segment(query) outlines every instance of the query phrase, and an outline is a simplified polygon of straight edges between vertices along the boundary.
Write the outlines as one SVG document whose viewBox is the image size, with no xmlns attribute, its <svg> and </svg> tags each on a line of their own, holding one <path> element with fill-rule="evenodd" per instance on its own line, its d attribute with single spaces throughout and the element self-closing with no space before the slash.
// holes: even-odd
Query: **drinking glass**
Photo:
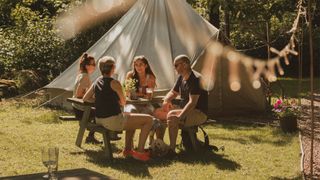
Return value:
<svg viewBox="0 0 320 180">
<path fill-rule="evenodd" d="M 148 99 L 151 100 L 153 96 L 153 88 L 146 88 L 146 94 Z"/>
<path fill-rule="evenodd" d="M 56 174 L 58 166 L 58 160 L 59 152 L 59 148 L 55 147 L 43 147 L 41 150 L 42 157 L 42 161 L 44 165 L 44 166 L 48 168 L 48 173 L 43 176 L 44 178 L 52 180 L 56 180 L 57 178 Z"/>
</svg>

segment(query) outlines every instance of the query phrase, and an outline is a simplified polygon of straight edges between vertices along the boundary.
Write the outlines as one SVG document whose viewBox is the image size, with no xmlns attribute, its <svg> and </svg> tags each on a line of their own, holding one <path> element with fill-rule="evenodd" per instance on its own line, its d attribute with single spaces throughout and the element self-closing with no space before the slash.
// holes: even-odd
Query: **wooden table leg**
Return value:
<svg viewBox="0 0 320 180">
<path fill-rule="evenodd" d="M 103 133 L 104 149 L 107 159 L 111 160 L 113 159 L 113 155 L 110 141 L 110 136 L 109 131 L 107 131 Z"/>
<path fill-rule="evenodd" d="M 84 134 L 85 131 L 87 127 L 90 117 L 91 107 L 85 107 L 85 111 L 84 111 L 82 119 L 80 123 L 79 129 L 77 137 L 76 142 L 75 144 L 79 147 L 81 147 L 82 141 Z"/>
</svg>

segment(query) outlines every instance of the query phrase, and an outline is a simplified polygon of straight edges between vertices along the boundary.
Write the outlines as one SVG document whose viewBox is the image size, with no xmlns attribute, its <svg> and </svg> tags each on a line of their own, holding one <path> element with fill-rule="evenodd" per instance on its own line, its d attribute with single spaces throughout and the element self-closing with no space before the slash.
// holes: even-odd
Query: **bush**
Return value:
<svg viewBox="0 0 320 180">
<path fill-rule="evenodd" d="M 9 6 L 5 8 L 0 6 L 0 14 L 2 11 L 4 14 L 0 16 L 0 22 L 6 23 L 4 26 L 0 25 L 0 77 L 8 79 L 18 79 L 23 91 L 28 90 L 32 90 L 40 86 L 44 86 L 52 80 L 68 67 L 72 63 L 85 51 L 97 41 L 115 22 L 114 20 L 109 21 L 95 26 L 95 27 L 82 32 L 72 39 L 65 41 L 56 35 L 56 31 L 53 26 L 57 13 L 67 8 L 69 3 L 77 0 L 66 0 L 60 1 L 46 0 L 48 1 L 32 0 L 25 1 L 19 0 L 12 1 L 4 0 L 8 3 L 0 2 L 1 6 Z M 27 79 L 24 75 L 13 73 L 20 71 L 31 72 L 41 79 L 29 84 L 28 83 L 32 78 Z M 9 21 L 1 17 L 10 17 Z"/>
<path fill-rule="evenodd" d="M 17 86 L 19 90 L 19 92 L 23 93 L 34 90 L 34 89 L 42 87 L 43 81 L 43 79 L 35 72 L 31 70 L 21 70 L 23 71 L 16 72 L 14 76 L 16 83 L 17 81 Z"/>
</svg>

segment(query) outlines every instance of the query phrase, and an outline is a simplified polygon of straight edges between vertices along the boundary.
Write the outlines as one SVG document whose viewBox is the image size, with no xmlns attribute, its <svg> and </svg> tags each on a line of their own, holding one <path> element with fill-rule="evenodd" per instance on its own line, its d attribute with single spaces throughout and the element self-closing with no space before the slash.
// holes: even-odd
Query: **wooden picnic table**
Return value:
<svg viewBox="0 0 320 180">
<path fill-rule="evenodd" d="M 81 99 L 77 98 L 68 98 L 67 101 L 81 106 L 84 108 L 84 113 L 79 125 L 80 125 L 77 136 L 76 142 L 75 144 L 79 147 L 81 147 L 82 142 L 85 131 L 86 130 L 98 132 L 102 134 L 103 135 L 104 149 L 106 155 L 108 159 L 112 159 L 113 158 L 110 140 L 119 140 L 117 139 L 111 139 L 111 134 L 116 134 L 117 132 L 107 129 L 100 125 L 90 122 L 90 114 L 91 110 L 94 106 L 94 103 L 89 102 L 85 102 Z M 127 104 L 140 104 L 157 103 L 161 103 L 163 99 L 164 96 L 155 96 L 150 100 L 142 98 L 140 98 L 136 100 L 127 99 Z"/>
<path fill-rule="evenodd" d="M 114 179 L 112 178 L 107 176 L 91 170 L 84 168 L 78 168 L 80 169 L 75 169 L 58 171 L 57 174 L 59 180 L 75 180 L 90 179 L 101 180 Z M 36 174 L 18 175 L 16 176 L 0 177 L 1 180 L 41 180 L 45 179 L 42 177 L 47 173 L 34 173 Z"/>
</svg>

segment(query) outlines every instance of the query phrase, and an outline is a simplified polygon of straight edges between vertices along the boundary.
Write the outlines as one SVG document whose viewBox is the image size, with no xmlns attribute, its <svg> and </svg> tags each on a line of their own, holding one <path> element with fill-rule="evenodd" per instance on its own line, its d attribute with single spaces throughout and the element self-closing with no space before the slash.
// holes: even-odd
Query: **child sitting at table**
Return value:
<svg viewBox="0 0 320 180">
<path fill-rule="evenodd" d="M 108 129 L 115 131 L 119 131 L 126 130 L 125 144 L 125 148 L 123 151 L 123 155 L 126 157 L 131 156 L 137 160 L 146 161 L 150 159 L 149 154 L 144 151 L 144 146 L 152 125 L 152 116 L 145 114 L 123 113 L 121 111 L 121 106 L 123 106 L 127 103 L 124 95 L 122 89 L 120 82 L 112 78 L 115 71 L 115 59 L 109 56 L 105 56 L 99 60 L 99 68 L 101 72 L 102 76 L 98 78 L 96 82 L 92 85 L 84 96 L 83 101 L 90 101 L 94 100 L 95 104 L 96 112 L 96 123 L 101 125 Z M 133 134 L 130 134 L 136 129 L 141 129 L 137 151 L 133 150 Z"/>
</svg>

